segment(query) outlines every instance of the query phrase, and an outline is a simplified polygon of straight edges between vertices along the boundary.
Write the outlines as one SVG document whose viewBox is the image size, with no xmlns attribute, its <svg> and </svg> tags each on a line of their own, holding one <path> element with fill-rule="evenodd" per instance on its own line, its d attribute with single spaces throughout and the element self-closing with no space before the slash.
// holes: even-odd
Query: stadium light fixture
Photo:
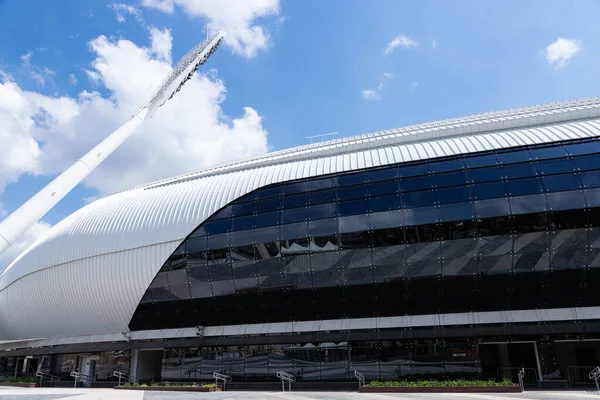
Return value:
<svg viewBox="0 0 600 400">
<path fill-rule="evenodd" d="M 11 214 L 0 222 L 0 254 L 10 247 L 21 235 L 37 222 L 67 194 L 95 169 L 98 165 L 118 148 L 124 141 L 128 139 L 145 120 L 152 117 L 159 108 L 178 93 L 199 67 L 203 64 L 217 48 L 223 38 L 222 31 L 217 33 L 198 44 L 183 56 L 166 78 L 159 85 L 149 98 L 131 117 L 128 121 L 101 142 Z"/>
</svg>

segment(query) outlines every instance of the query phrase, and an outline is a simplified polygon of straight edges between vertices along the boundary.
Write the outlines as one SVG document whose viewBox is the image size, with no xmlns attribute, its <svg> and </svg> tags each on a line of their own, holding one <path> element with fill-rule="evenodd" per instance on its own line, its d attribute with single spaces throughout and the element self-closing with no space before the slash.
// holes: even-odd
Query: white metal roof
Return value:
<svg viewBox="0 0 600 400">
<path fill-rule="evenodd" d="M 166 259 L 187 235 L 218 209 L 257 188 L 278 182 L 375 166 L 510 147 L 600 136 L 600 99 L 545 106 L 439 122 L 327 142 L 274 153 L 157 182 L 105 197 L 82 208 L 60 222 L 19 256 L 0 276 L 0 338 L 41 337 L 53 335 L 93 333 L 125 330 L 141 297 Z"/>
</svg>

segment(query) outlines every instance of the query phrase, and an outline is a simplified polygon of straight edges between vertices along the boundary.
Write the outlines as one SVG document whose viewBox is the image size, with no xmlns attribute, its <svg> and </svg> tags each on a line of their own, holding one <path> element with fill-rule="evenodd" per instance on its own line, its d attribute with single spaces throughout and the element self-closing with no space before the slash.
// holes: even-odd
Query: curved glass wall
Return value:
<svg viewBox="0 0 600 400">
<path fill-rule="evenodd" d="M 566 307 L 600 305 L 589 282 L 599 278 L 600 254 L 600 144 L 596 141 L 577 142 L 538 146 L 367 169 L 271 185 L 241 197 L 217 212 L 193 232 L 165 263 L 140 303 L 129 326 L 133 330 L 289 321 Z"/>
</svg>

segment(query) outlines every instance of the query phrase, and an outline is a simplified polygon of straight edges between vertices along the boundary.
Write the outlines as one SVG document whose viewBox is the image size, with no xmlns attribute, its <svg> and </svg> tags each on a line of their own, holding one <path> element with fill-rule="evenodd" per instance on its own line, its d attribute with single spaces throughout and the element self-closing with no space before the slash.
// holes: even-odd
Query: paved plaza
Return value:
<svg viewBox="0 0 600 400">
<path fill-rule="evenodd" d="M 459 399 L 504 400 L 516 399 L 525 400 L 533 400 L 600 399 L 600 393 L 588 391 L 532 391 L 519 394 L 465 394 L 461 393 L 453 394 L 372 394 L 352 392 L 230 392 L 204 393 L 168 392 L 130 391 L 107 389 L 88 389 L 44 388 L 29 389 L 13 388 L 0 388 L 0 400 L 59 400 L 63 399 L 76 400 L 179 400 L 187 399 L 244 400 L 272 399 L 303 400 L 351 400 L 355 399 L 372 400 L 400 399 L 415 400 Z"/>
</svg>

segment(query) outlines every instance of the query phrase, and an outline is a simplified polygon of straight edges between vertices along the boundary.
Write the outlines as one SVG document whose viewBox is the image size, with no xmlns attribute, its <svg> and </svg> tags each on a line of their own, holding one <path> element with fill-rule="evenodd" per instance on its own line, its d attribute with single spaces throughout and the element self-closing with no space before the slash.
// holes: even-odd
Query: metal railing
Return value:
<svg viewBox="0 0 600 400">
<path fill-rule="evenodd" d="M 52 383 L 60 381 L 60 377 L 45 373 L 41 371 L 37 371 L 35 376 L 40 378 L 40 386 L 41 388 L 43 384 L 43 380 L 45 380 L 49 382 L 51 387 L 54 384 Z"/>
<path fill-rule="evenodd" d="M 528 386 L 532 386 L 537 388 L 539 385 L 539 379 L 537 370 L 533 368 L 520 368 L 506 367 L 502 367 L 497 369 L 497 377 L 500 382 L 505 379 L 509 379 L 513 382 L 520 382 L 522 379 L 522 387 Z M 520 378 L 520 373 L 522 375 Z"/>
<path fill-rule="evenodd" d="M 76 379 L 74 381 L 74 385 L 75 389 L 77 386 L 78 381 L 79 381 L 83 382 L 84 380 L 88 382 L 90 382 L 92 381 L 92 377 L 89 377 L 91 376 L 78 372 L 74 371 L 70 373 L 71 378 L 72 377 Z"/>
<path fill-rule="evenodd" d="M 231 377 L 228 375 L 222 374 L 217 372 L 213 372 L 213 378 L 215 378 L 215 386 L 218 387 L 218 382 L 219 380 L 223 381 L 223 391 L 225 391 L 226 387 L 226 382 L 230 382 L 231 381 Z"/>
<path fill-rule="evenodd" d="M 567 366 L 567 380 L 570 387 L 578 387 L 590 385 L 594 385 L 594 380 L 590 377 L 590 373 L 597 367 L 595 366 Z"/>
<path fill-rule="evenodd" d="M 361 387 L 365 385 L 365 378 L 364 374 L 360 373 L 360 372 L 356 370 L 354 372 L 354 376 L 358 379 L 359 387 L 359 391 Z"/>
<path fill-rule="evenodd" d="M 279 371 L 275 374 L 277 378 L 281 379 L 282 385 L 282 391 L 285 391 L 285 382 L 288 382 L 289 387 L 289 391 L 291 391 L 291 386 L 292 382 L 295 382 L 296 380 L 295 376 L 292 375 L 283 371 Z"/>
<path fill-rule="evenodd" d="M 599 391 L 600 393 L 600 389 L 598 381 L 600 378 L 600 367 L 598 366 L 597 366 L 588 374 L 588 378 L 595 381 L 597 391 Z"/>
<path fill-rule="evenodd" d="M 113 377 L 117 377 L 118 379 L 118 386 L 121 386 L 121 382 L 123 378 L 124 379 L 128 382 L 130 381 L 128 375 L 122 372 L 117 371 L 113 371 Z"/>
</svg>

